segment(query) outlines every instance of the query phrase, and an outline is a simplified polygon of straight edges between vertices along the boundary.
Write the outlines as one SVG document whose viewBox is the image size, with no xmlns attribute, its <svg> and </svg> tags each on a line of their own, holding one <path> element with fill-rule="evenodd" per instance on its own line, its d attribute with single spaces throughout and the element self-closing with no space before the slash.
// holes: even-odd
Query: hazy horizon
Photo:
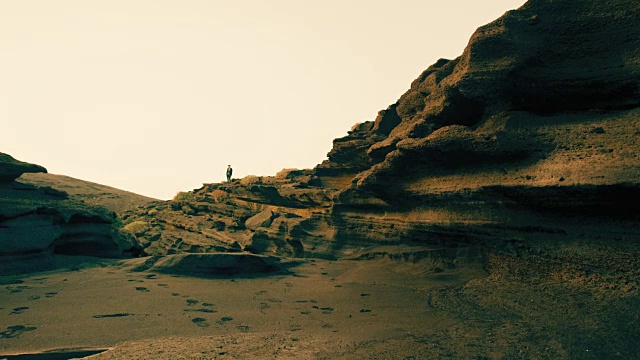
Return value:
<svg viewBox="0 0 640 360">
<path fill-rule="evenodd" d="M 377 112 L 394 103 L 426 68 L 440 58 L 459 57 L 475 29 L 522 5 L 525 0 L 452 1 L 444 2 L 409 0 L 395 1 L 342 1 L 306 2 L 293 0 L 225 2 L 201 0 L 173 1 L 161 0 L 109 1 L 65 0 L 57 1 L 25 0 L 18 2 L 0 1 L 0 45 L 4 53 L 0 61 L 0 150 L 17 159 L 45 166 L 50 173 L 65 175 L 161 199 L 169 199 L 178 192 L 200 187 L 202 183 L 223 182 L 227 163 L 234 167 L 234 177 L 253 175 L 272 175 L 284 168 L 311 168 L 325 159 L 334 138 L 344 136 L 354 123 L 376 119 Z"/>
</svg>

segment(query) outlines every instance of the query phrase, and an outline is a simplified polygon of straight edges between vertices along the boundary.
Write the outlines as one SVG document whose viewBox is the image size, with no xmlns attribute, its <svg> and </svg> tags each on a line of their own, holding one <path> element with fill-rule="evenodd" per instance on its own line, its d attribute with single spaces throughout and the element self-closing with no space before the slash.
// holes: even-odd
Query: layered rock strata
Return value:
<svg viewBox="0 0 640 360">
<path fill-rule="evenodd" d="M 635 207 L 640 198 L 638 179 L 640 172 L 640 29 L 640 5 L 634 2 L 593 0 L 582 2 L 534 0 L 476 31 L 460 58 L 435 62 L 412 83 L 410 89 L 373 121 L 356 124 L 344 138 L 336 139 L 327 160 L 312 170 L 283 171 L 274 177 L 250 177 L 227 184 L 207 184 L 191 193 L 193 198 L 152 205 L 124 215 L 125 225 L 150 255 L 190 252 L 247 252 L 282 256 L 363 259 L 385 257 L 419 262 L 422 254 L 440 257 L 441 266 L 453 267 L 470 262 L 481 262 L 493 277 L 567 281 L 600 295 L 630 297 L 639 292 L 640 216 Z"/>
<path fill-rule="evenodd" d="M 20 162 L 5 154 L 0 154 L 0 172 L 3 176 L 0 185 L 0 270 L 3 274 L 15 272 L 41 270 L 55 266 L 55 255 L 75 255 L 120 258 L 124 256 L 125 252 L 135 248 L 134 243 L 120 237 L 114 213 L 102 208 L 90 206 L 69 199 L 66 193 L 47 187 L 38 187 L 14 181 L 24 172 L 47 172 L 43 167 Z"/>
<path fill-rule="evenodd" d="M 220 257 L 219 252 L 355 260 L 380 259 L 419 263 L 423 271 L 436 273 L 471 265 L 485 269 L 488 277 L 449 287 L 444 276 L 442 289 L 425 295 L 425 306 L 454 314 L 466 324 L 450 331 L 453 344 L 477 324 L 488 330 L 480 348 L 490 348 L 494 358 L 628 358 L 637 354 L 640 259 L 640 182 L 640 2 L 627 0 L 530 0 L 526 5 L 477 30 L 460 58 L 439 60 L 422 73 L 396 103 L 379 113 L 377 119 L 355 125 L 346 136 L 335 140 L 327 161 L 310 170 L 285 170 L 273 177 L 252 176 L 222 184 L 206 184 L 169 202 L 153 202 L 121 214 L 129 241 L 141 243 L 142 253 L 156 256 L 139 260 L 145 270 L 175 261 L 187 274 L 204 261 L 207 275 L 230 266 L 245 255 Z M 9 231 L 12 219 L 39 222 L 49 238 L 64 239 L 62 225 L 71 225 L 72 215 L 54 213 L 45 205 L 11 215 L 0 215 L 0 232 Z M 515 326 L 519 344 L 528 349 L 501 354 L 500 334 Z M 217 253 L 213 257 L 185 253 Z M 76 218 L 97 220 L 96 214 Z M 30 250 L 13 251 L 24 257 Z M 5 191 L 17 191 L 15 182 Z M 250 264 L 263 258 L 250 256 Z M 48 199 L 40 188 L 38 198 Z M 210 259 L 227 259 L 217 265 Z"/>
</svg>

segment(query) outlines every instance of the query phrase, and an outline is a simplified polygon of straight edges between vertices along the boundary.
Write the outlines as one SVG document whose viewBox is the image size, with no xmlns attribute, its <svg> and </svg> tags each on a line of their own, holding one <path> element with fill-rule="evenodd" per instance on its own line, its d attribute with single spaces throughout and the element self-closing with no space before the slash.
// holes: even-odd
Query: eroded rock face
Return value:
<svg viewBox="0 0 640 360">
<path fill-rule="evenodd" d="M 640 162 L 640 96 L 637 88 L 640 83 L 640 3 L 624 0 L 612 1 L 593 0 L 577 3 L 561 1 L 535 0 L 476 30 L 463 54 L 454 60 L 441 59 L 424 71 L 395 104 L 380 112 L 375 120 L 356 124 L 345 137 L 336 139 L 327 160 L 313 169 L 287 172 L 275 177 L 249 178 L 229 184 L 210 184 L 194 191 L 196 202 L 170 202 L 167 209 L 144 209 L 143 219 L 151 225 L 148 232 L 139 236 L 152 254 L 179 252 L 248 251 L 283 255 L 338 257 L 351 255 L 367 247 L 403 242 L 460 246 L 484 246 L 498 250 L 513 237 L 532 239 L 547 232 L 527 231 L 539 228 L 542 220 L 560 233 L 572 234 L 562 226 L 578 215 L 577 223 L 589 224 L 588 216 L 602 217 L 597 208 L 610 209 L 601 226 L 617 228 L 614 218 L 621 218 L 627 228 L 638 224 L 627 201 L 637 197 Z M 582 211 L 576 213 L 576 204 L 587 204 Z M 624 238 L 635 239 L 639 236 L 633 231 Z M 611 190 L 624 188 L 625 197 Z M 541 199 L 554 205 L 541 207 Z"/>
<path fill-rule="evenodd" d="M 26 171 L 46 172 L 43 167 L 18 162 L 7 165 L 8 171 L 0 162 L 0 173 L 11 174 L 0 186 L 0 272 L 5 273 L 41 270 L 49 268 L 53 265 L 55 255 L 75 255 L 118 258 L 123 256 L 123 251 L 135 247 L 133 243 L 121 238 L 115 225 L 115 214 L 101 208 L 89 206 L 69 200 L 66 193 L 45 187 L 38 187 L 7 180 L 11 178 L 16 178 Z M 0 154 L 0 157 L 9 158 L 8 155 Z"/>
<path fill-rule="evenodd" d="M 333 140 L 333 149 L 328 153 L 328 160 L 319 165 L 315 168 L 315 172 L 319 175 L 323 175 L 334 176 L 342 174 L 352 174 L 365 170 L 374 164 L 373 159 L 369 156 L 367 152 L 370 147 L 384 138 L 384 131 L 388 130 L 391 126 L 388 122 L 382 122 L 382 132 L 377 130 L 373 131 L 374 125 L 379 129 L 380 120 L 375 125 L 371 122 L 360 123 L 353 126 L 347 136 Z M 383 118 L 383 115 L 378 116 Z"/>
<path fill-rule="evenodd" d="M 498 278 L 569 280 L 599 296 L 628 297 L 638 295 L 638 262 L 629 258 L 639 255 L 640 217 L 634 207 L 640 199 L 640 142 L 640 54 L 640 3 L 629 1 L 533 1 L 476 31 L 461 57 L 453 60 L 442 59 L 422 73 L 393 107 L 400 120 L 390 121 L 381 139 L 366 150 L 372 165 L 356 174 L 350 184 L 336 195 L 331 222 L 336 228 L 333 240 L 337 243 L 400 243 L 438 245 L 448 248 L 479 248 L 487 257 L 487 269 Z M 330 158 L 323 167 L 341 166 L 338 158 Z M 341 152 L 349 153 L 341 143 Z"/>
<path fill-rule="evenodd" d="M 314 255 L 321 256 L 334 256 L 326 248 L 326 239 L 331 238 L 334 230 L 330 224 L 332 199 L 337 190 L 323 187 L 320 180 L 312 170 L 286 170 L 273 177 L 250 177 L 230 183 L 206 184 L 201 188 L 193 191 L 193 201 L 170 201 L 160 205 L 154 204 L 124 214 L 125 229 L 138 228 L 137 233 L 131 233 L 142 245 L 147 255 L 162 255 L 180 253 L 249 252 L 253 253 L 300 257 Z"/>
<path fill-rule="evenodd" d="M 126 221 L 144 221 L 149 230 L 136 236 L 148 253 L 157 255 L 186 252 L 247 252 L 285 256 L 363 259 L 389 253 L 374 250 L 396 246 L 437 248 L 448 254 L 482 254 L 487 270 L 497 278 L 527 277 L 553 279 L 570 279 L 581 288 L 604 296 L 630 297 L 640 293 L 639 269 L 640 218 L 635 206 L 640 200 L 640 141 L 640 99 L 638 89 L 640 82 L 640 2 L 591 0 L 582 2 L 535 0 L 476 31 L 461 57 L 453 60 L 441 59 L 420 75 L 398 102 L 380 112 L 375 121 L 356 124 L 344 138 L 336 139 L 327 160 L 312 170 L 287 171 L 274 177 L 250 177 L 228 184 L 208 184 L 194 191 L 195 202 L 173 202 L 131 213 Z M 456 257 L 447 255 L 447 266 L 457 266 Z M 606 284 L 616 282 L 615 291 Z"/>
<path fill-rule="evenodd" d="M 528 151 L 548 151 L 544 147 L 552 146 L 559 133 L 536 143 L 540 130 L 548 131 L 551 124 L 545 117 L 574 112 L 557 118 L 557 124 L 573 123 L 577 129 L 599 117 L 589 116 L 596 112 L 612 114 L 602 119 L 628 118 L 626 111 L 640 106 L 640 68 L 637 51 L 640 41 L 639 4 L 628 1 L 608 1 L 598 0 L 579 2 L 535 0 L 476 30 L 462 56 L 453 60 L 441 59 L 419 76 L 404 95 L 378 118 L 371 131 L 360 134 L 360 138 L 384 137 L 363 150 L 364 145 L 352 143 L 351 150 L 345 141 L 337 142 L 332 152 L 368 154 L 369 159 L 360 159 L 358 163 L 374 165 L 361 171 L 356 180 L 358 188 L 384 193 L 383 189 L 393 187 L 408 176 L 419 177 L 429 176 L 433 168 L 451 158 L 452 152 L 440 153 L 440 146 L 432 134 L 442 128 L 465 126 L 478 137 L 499 138 L 507 132 L 514 133 L 507 146 Z M 477 167 L 485 162 L 496 164 L 496 160 L 485 145 L 480 145 L 476 154 L 470 145 L 457 158 L 468 158 Z M 340 168 L 346 161 L 339 157 L 330 157 L 324 168 Z M 500 154 L 506 167 L 522 166 L 516 160 L 527 160 Z M 470 134 L 462 134 L 458 143 L 466 142 Z M 536 154 L 529 154 L 530 163 L 537 159 Z M 417 167 L 421 170 L 414 176 L 410 172 Z"/>
<path fill-rule="evenodd" d="M 9 183 L 13 181 L 19 177 L 24 173 L 28 173 L 41 172 L 46 173 L 46 169 L 40 166 L 19 161 L 15 159 L 8 154 L 0 153 L 0 183 Z"/>
<path fill-rule="evenodd" d="M 471 322 L 483 323 L 484 334 L 498 336 L 517 319 L 520 343 L 533 344 L 533 352 L 519 348 L 510 353 L 492 339 L 491 355 L 507 357 L 561 358 L 599 347 L 592 356 L 605 358 L 613 354 L 632 358 L 637 352 L 637 321 L 620 321 L 636 314 L 640 287 L 640 182 L 640 91 L 640 3 L 634 0 L 534 0 L 476 31 L 462 55 L 454 60 L 441 59 L 422 73 L 396 103 L 380 112 L 376 120 L 355 125 L 344 138 L 336 139 L 327 160 L 312 170 L 286 170 L 273 177 L 250 177 L 223 184 L 207 184 L 191 192 L 188 200 L 150 203 L 122 215 L 131 241 L 141 243 L 143 254 L 158 255 L 136 260 L 137 269 L 195 276 L 269 272 L 283 270 L 275 256 L 414 262 L 426 273 L 458 268 L 463 273 L 469 264 L 487 271 L 488 276 L 459 286 L 442 277 L 443 290 L 427 294 L 424 306 L 455 313 Z M 103 235 L 92 236 L 90 242 L 81 241 L 86 231 L 70 231 L 80 223 L 106 225 L 106 218 L 84 212 L 80 218 L 48 205 L 34 208 L 16 201 L 0 212 L 0 232 L 16 238 L 0 258 L 41 256 L 47 243 L 65 253 L 75 253 L 82 244 L 94 244 L 93 251 L 109 254 Z M 466 328 L 454 327 L 451 339 L 457 339 Z M 60 202 L 65 194 L 47 194 Z M 576 317 L 583 326 L 576 332 Z"/>
<path fill-rule="evenodd" d="M 640 4 L 632 1 L 529 1 L 526 5 L 477 30 L 460 58 L 439 61 L 420 75 L 394 106 L 399 119 L 385 137 L 366 150 L 373 165 L 355 175 L 350 185 L 339 192 L 332 210 L 332 224 L 336 225 L 334 241 L 349 243 L 403 243 L 437 245 L 449 248 L 479 248 L 486 256 L 487 268 L 496 278 L 541 279 L 567 279 L 599 296 L 625 297 L 638 295 L 638 262 L 629 258 L 639 255 L 640 217 L 634 207 L 640 199 L 640 144 L 637 139 L 640 129 L 640 57 L 637 51 L 640 39 Z"/>
</svg>

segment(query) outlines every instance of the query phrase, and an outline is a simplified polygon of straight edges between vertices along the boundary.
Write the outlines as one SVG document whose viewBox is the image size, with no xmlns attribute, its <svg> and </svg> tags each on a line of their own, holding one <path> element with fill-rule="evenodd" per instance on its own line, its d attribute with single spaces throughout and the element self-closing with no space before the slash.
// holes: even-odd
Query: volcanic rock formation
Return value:
<svg viewBox="0 0 640 360">
<path fill-rule="evenodd" d="M 2 174 L 0 185 L 0 272 L 5 273 L 40 270 L 51 267 L 55 262 L 55 255 L 77 255 L 121 258 L 125 250 L 135 248 L 134 244 L 120 238 L 115 220 L 116 214 L 103 208 L 91 206 L 70 200 L 65 192 L 55 190 L 49 187 L 38 187 L 14 181 L 24 172 L 47 172 L 43 167 L 17 161 L 8 155 L 0 153 L 0 174 Z"/>
<path fill-rule="evenodd" d="M 150 254 L 181 252 L 246 251 L 294 256 L 317 256 L 335 258 L 352 255 L 373 246 L 402 243 L 510 249 L 512 242 L 524 243 L 541 234 L 573 241 L 588 228 L 588 234 L 610 231 L 631 242 L 638 234 L 626 230 L 638 220 L 635 205 L 640 198 L 637 181 L 640 165 L 638 137 L 640 130 L 640 31 L 639 4 L 626 1 L 598 1 L 579 2 L 535 0 L 476 30 L 462 56 L 453 60 L 440 59 L 421 74 L 397 103 L 380 112 L 376 120 L 357 124 L 342 138 L 336 139 L 326 161 L 311 170 L 284 171 L 274 177 L 250 177 L 227 184 L 207 184 L 193 192 L 193 199 L 168 202 L 168 206 L 152 206 L 137 214 L 125 214 L 125 223 L 137 222 L 138 237 Z"/>
<path fill-rule="evenodd" d="M 247 253 L 305 258 L 366 260 L 380 258 L 423 264 L 427 273 L 460 268 L 472 263 L 485 269 L 489 276 L 428 294 L 428 307 L 452 313 L 466 323 L 449 335 L 456 340 L 469 329 L 490 328 L 492 332 L 482 336 L 481 347 L 504 351 L 497 335 L 511 333 L 538 358 L 628 358 L 638 355 L 640 275 L 640 214 L 636 208 L 640 198 L 640 2 L 628 0 L 530 0 L 526 5 L 477 30 L 461 56 L 452 60 L 441 59 L 424 71 L 395 104 L 380 112 L 375 120 L 357 124 L 344 137 L 335 140 L 327 160 L 310 170 L 284 170 L 272 177 L 251 176 L 220 184 L 208 184 L 167 202 L 154 202 L 120 213 L 129 244 L 140 243 L 142 254 L 154 255 L 145 266 L 174 267 L 190 272 L 202 262 L 239 260 L 244 256 L 188 256 L 184 253 Z M 61 211 L 48 204 L 65 195 L 45 190 L 21 190 L 22 184 L 4 184 L 0 191 L 13 210 L 0 212 L 0 234 L 12 234 L 15 221 L 38 221 L 48 228 L 30 227 L 23 239 L 43 238 L 35 232 L 45 228 L 48 238 L 28 248 L 8 251 L 15 241 L 1 248 L 3 257 L 77 250 L 64 231 L 74 223 L 97 222 L 110 227 L 109 217 L 85 212 L 74 217 L 77 208 Z M 20 207 L 14 195 L 21 192 L 47 203 Z M 504 358 L 521 358 L 512 348 Z M 12 182 L 17 171 L 5 170 Z M 264 258 L 249 256 L 249 263 Z"/>
<path fill-rule="evenodd" d="M 126 226 L 140 229 L 133 235 L 151 255 L 191 252 L 249 252 L 266 255 L 362 260 L 380 258 L 424 264 L 425 270 L 462 269 L 470 263 L 482 264 L 489 277 L 429 296 L 430 306 L 482 322 L 516 318 L 520 341 L 526 341 L 541 358 L 565 358 L 597 347 L 597 354 L 637 354 L 633 339 L 639 337 L 637 303 L 640 292 L 640 214 L 637 209 L 640 198 L 640 3 L 633 1 L 564 1 L 534 0 L 476 31 L 461 57 L 434 63 L 413 82 L 409 90 L 373 120 L 355 125 L 345 137 L 336 139 L 326 161 L 311 170 L 284 170 L 274 177 L 249 177 L 226 184 L 207 184 L 191 193 L 192 197 L 127 213 L 123 217 Z M 503 332 L 499 325 L 491 331 Z"/>
<path fill-rule="evenodd" d="M 10 156 L 6 154 L 0 153 L 0 183 L 10 183 L 19 177 L 24 173 L 29 172 L 46 172 L 46 169 L 40 166 L 19 161 Z"/>
</svg>

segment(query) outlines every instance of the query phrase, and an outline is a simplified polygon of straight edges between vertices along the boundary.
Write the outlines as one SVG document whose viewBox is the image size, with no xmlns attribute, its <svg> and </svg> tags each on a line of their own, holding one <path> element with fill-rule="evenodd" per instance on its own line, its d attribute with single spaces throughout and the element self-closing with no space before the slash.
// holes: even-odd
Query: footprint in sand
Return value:
<svg viewBox="0 0 640 360">
<path fill-rule="evenodd" d="M 25 332 L 28 331 L 32 331 L 36 329 L 36 327 L 28 327 L 21 325 L 15 325 L 13 326 L 8 326 L 6 331 L 2 332 L 0 332 L 0 338 L 14 338 L 19 336 Z"/>
<path fill-rule="evenodd" d="M 12 293 L 17 293 L 27 289 L 32 289 L 32 286 L 22 285 L 13 286 L 15 285 L 11 285 L 6 287 L 6 289 Z"/>
<path fill-rule="evenodd" d="M 222 325 L 226 323 L 234 320 L 233 317 L 226 316 L 224 317 L 223 317 L 215 323 L 219 324 L 217 325 Z"/>
<path fill-rule="evenodd" d="M 265 294 L 267 291 L 265 290 L 261 290 L 257 292 L 256 291 L 255 295 L 259 295 L 257 296 Z"/>
<path fill-rule="evenodd" d="M 270 305 L 264 302 L 263 302 L 258 305 L 260 306 L 258 306 L 260 310 L 264 310 L 271 307 L 270 306 Z"/>
<path fill-rule="evenodd" d="M 45 297 L 50 298 L 55 296 L 59 293 L 55 292 L 47 292 L 46 294 L 45 292 Z"/>
<path fill-rule="evenodd" d="M 270 298 L 266 300 L 272 303 L 281 303 L 282 301 L 283 300 L 273 298 Z"/>
<path fill-rule="evenodd" d="M 178 297 L 176 296 L 181 296 L 181 294 L 177 293 L 172 293 L 171 296 Z"/>
<path fill-rule="evenodd" d="M 110 314 L 98 315 L 94 315 L 91 317 L 96 318 L 110 318 L 121 317 L 132 316 L 135 314 L 125 313 L 117 313 L 115 314 Z"/>
<path fill-rule="evenodd" d="M 191 299 L 187 299 L 186 301 L 186 305 L 188 306 L 192 306 L 197 304 L 200 302 L 197 300 Z"/>
<path fill-rule="evenodd" d="M 314 310 L 315 309 L 321 310 L 324 314 L 331 314 L 334 310 L 334 308 L 328 307 L 321 308 L 317 306 L 313 306 Z"/>
<path fill-rule="evenodd" d="M 237 329 L 242 332 L 248 332 L 250 328 L 249 326 L 244 325 L 243 325 L 236 326 Z"/>
<path fill-rule="evenodd" d="M 191 320 L 194 324 L 200 327 L 208 327 L 209 325 L 204 318 L 199 318 L 199 317 Z"/>
<path fill-rule="evenodd" d="M 147 274 L 149 275 L 145 275 L 144 278 L 149 279 L 153 279 L 158 275 L 154 274 Z"/>
<path fill-rule="evenodd" d="M 137 287 L 135 288 L 137 291 L 144 292 L 150 292 L 150 290 L 145 287 Z"/>
<path fill-rule="evenodd" d="M 129 279 L 128 282 L 137 282 L 141 283 L 145 281 L 137 279 L 136 279 Z"/>
<path fill-rule="evenodd" d="M 157 286 L 164 287 L 168 287 L 169 285 L 168 284 L 160 283 L 158 284 L 157 285 Z"/>
<path fill-rule="evenodd" d="M 212 313 L 216 313 L 217 311 L 218 310 L 210 309 L 206 309 L 202 308 L 200 309 L 185 309 L 182 311 L 187 312 L 195 312 Z"/>
<path fill-rule="evenodd" d="M 8 280 L 0 280 L 0 285 L 15 285 L 24 283 L 24 281 L 23 280 L 15 279 L 12 279 Z"/>
<path fill-rule="evenodd" d="M 18 308 L 14 308 L 12 312 L 11 311 L 10 315 L 18 314 L 21 314 L 25 310 L 29 309 L 29 307 L 16 307 Z"/>
<path fill-rule="evenodd" d="M 212 303 L 202 303 L 202 306 L 210 307 L 215 305 Z"/>
<path fill-rule="evenodd" d="M 26 299 L 31 300 L 39 300 L 40 298 L 40 296 L 36 295 L 32 295 L 34 296 L 30 296 Z"/>
</svg>

